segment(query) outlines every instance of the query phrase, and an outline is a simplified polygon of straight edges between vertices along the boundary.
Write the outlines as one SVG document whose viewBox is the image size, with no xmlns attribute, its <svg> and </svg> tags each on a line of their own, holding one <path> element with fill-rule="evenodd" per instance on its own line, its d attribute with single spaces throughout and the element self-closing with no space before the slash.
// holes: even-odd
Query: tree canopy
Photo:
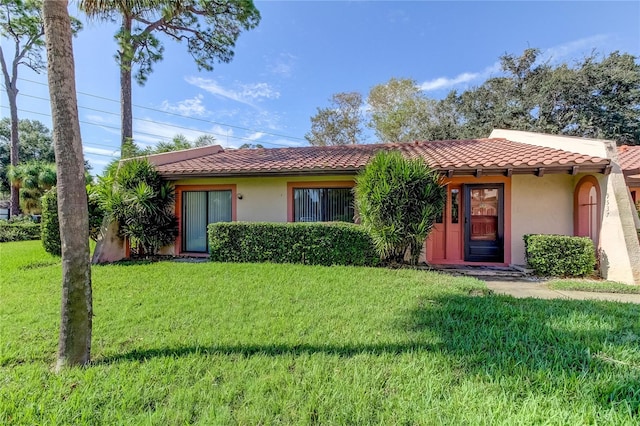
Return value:
<svg viewBox="0 0 640 426">
<path fill-rule="evenodd" d="M 20 67 L 26 67 L 37 73 L 43 72 L 46 65 L 42 55 L 45 46 L 44 37 L 44 23 L 42 13 L 42 0 L 0 0 L 0 38 L 8 39 L 13 50 L 5 51 L 1 42 L 0 45 L 0 67 L 7 96 L 10 113 L 9 149 L 11 166 L 19 166 L 19 137 L 17 99 L 18 91 L 17 80 Z M 16 189 L 11 187 L 11 214 L 15 215 L 19 213 L 18 202 L 18 193 Z M 80 22 L 76 19 L 69 17 L 72 34 L 76 33 L 81 27 Z M 5 57 L 5 53 L 13 53 L 12 57 Z"/>
<path fill-rule="evenodd" d="M 131 82 L 133 74 L 138 84 L 143 85 L 152 72 L 154 64 L 163 59 L 164 46 L 156 34 L 161 34 L 178 42 L 185 42 L 189 53 L 193 58 L 199 70 L 211 71 L 215 62 L 227 63 L 232 60 L 236 41 L 242 31 L 255 28 L 260 20 L 260 14 L 251 0 L 151 0 L 142 2 L 134 0 L 82 0 L 80 4 L 82 9 L 90 15 L 104 19 L 121 20 L 121 26 L 115 36 L 118 46 L 116 58 L 121 70 L 122 146 L 133 136 L 132 123 L 132 105 Z M 138 68 L 132 75 L 134 64 Z"/>
<path fill-rule="evenodd" d="M 18 121 L 19 137 L 19 155 L 21 162 L 26 163 L 38 161 L 49 163 L 55 162 L 55 158 L 52 139 L 50 130 L 42 123 L 36 120 L 31 120 L 26 119 Z M 9 189 L 9 180 L 7 176 L 7 172 L 10 165 L 10 148 L 11 120 L 7 117 L 0 119 L 0 192 L 7 192 Z"/>
<path fill-rule="evenodd" d="M 392 78 L 387 83 L 376 85 L 370 90 L 367 100 L 369 111 L 368 117 L 342 127 L 339 121 L 319 121 L 320 113 L 311 118 L 312 131 L 330 139 L 349 127 L 365 124 L 370 127 L 380 142 L 404 142 L 416 140 L 437 140 L 487 137 L 493 128 L 502 128 L 564 135 L 610 139 L 629 144 L 640 144 L 640 67 L 635 56 L 615 51 L 605 56 L 593 53 L 576 62 L 555 64 L 541 60 L 541 50 L 532 48 L 524 51 L 521 55 L 505 54 L 500 59 L 500 72 L 479 85 L 460 92 L 453 90 L 443 99 L 428 98 L 414 79 Z"/>
<path fill-rule="evenodd" d="M 362 133 L 362 117 L 361 108 L 363 103 L 361 94 L 357 92 L 345 92 L 332 95 L 329 108 L 317 108 L 317 113 L 311 119 L 311 131 L 304 136 L 311 145 L 320 146 L 358 144 Z"/>
</svg>

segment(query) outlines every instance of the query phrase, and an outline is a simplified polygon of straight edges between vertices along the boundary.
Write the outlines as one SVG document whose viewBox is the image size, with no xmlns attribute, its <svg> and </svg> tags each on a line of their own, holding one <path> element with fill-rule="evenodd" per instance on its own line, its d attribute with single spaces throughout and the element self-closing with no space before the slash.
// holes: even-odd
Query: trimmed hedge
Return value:
<svg viewBox="0 0 640 426">
<path fill-rule="evenodd" d="M 41 229 L 40 224 L 30 221 L 21 221 L 12 223 L 7 221 L 0 221 L 0 242 L 10 242 L 32 240 L 40 239 Z"/>
<path fill-rule="evenodd" d="M 574 277 L 589 275 L 593 274 L 596 266 L 596 258 L 594 245 L 591 239 L 587 237 L 578 237 L 555 235 L 528 234 L 524 236 L 526 257 L 527 263 L 534 271 L 536 275 L 547 276 Z"/>
<path fill-rule="evenodd" d="M 61 256 L 61 243 L 59 225 L 57 201 L 57 192 L 56 187 L 52 187 L 41 199 L 42 207 L 42 217 L 41 221 L 42 227 L 42 243 L 45 250 L 52 255 L 57 256 Z"/>
<path fill-rule="evenodd" d="M 226 222 L 210 224 L 208 230 L 211 260 L 222 262 L 255 262 L 298 263 L 318 265 L 342 265 L 373 266 L 378 264 L 380 260 L 370 235 L 359 225 L 344 223 L 258 223 Z"/>
</svg>

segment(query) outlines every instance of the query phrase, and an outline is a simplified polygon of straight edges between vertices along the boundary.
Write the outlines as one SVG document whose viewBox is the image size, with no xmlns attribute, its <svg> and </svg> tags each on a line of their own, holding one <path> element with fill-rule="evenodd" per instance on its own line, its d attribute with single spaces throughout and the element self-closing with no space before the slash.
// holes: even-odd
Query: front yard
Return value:
<svg viewBox="0 0 640 426">
<path fill-rule="evenodd" d="M 93 267 L 94 310 L 93 363 L 88 368 L 65 371 L 58 376 L 50 372 L 57 346 L 61 269 L 59 260 L 45 254 L 38 241 L 0 244 L 0 424 L 312 424 L 637 424 L 640 420 L 640 306 L 610 302 L 518 299 L 483 294 L 484 284 L 478 281 L 417 271 L 344 267 L 256 264 L 184 263 L 169 262 Z"/>
</svg>

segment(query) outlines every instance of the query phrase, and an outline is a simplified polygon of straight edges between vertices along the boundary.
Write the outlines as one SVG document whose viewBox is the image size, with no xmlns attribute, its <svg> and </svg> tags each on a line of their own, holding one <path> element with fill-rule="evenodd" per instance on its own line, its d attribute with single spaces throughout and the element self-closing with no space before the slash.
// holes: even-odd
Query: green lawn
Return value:
<svg viewBox="0 0 640 426">
<path fill-rule="evenodd" d="M 640 306 L 610 302 L 520 299 L 483 294 L 484 284 L 469 278 L 458 278 L 419 271 L 261 264 L 164 263 L 93 267 L 94 310 L 93 364 L 86 368 L 68 370 L 58 375 L 51 372 L 57 343 L 61 268 L 58 260 L 47 256 L 36 242 L 0 243 L 0 424 L 174 425 L 209 424 L 506 424 L 638 424 L 640 420 Z"/>
</svg>

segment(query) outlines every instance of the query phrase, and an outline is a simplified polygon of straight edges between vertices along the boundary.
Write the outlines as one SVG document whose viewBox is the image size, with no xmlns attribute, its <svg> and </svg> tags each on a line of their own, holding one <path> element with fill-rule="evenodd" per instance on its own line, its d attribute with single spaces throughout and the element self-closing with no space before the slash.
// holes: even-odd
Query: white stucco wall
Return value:
<svg viewBox="0 0 640 426">
<path fill-rule="evenodd" d="M 237 198 L 237 221 L 287 222 L 287 182 L 319 182 L 342 181 L 353 181 L 354 177 L 349 175 L 337 176 L 316 176 L 268 177 L 211 178 L 188 179 L 175 181 L 175 185 L 224 185 L 235 184 L 238 197 L 242 194 L 242 199 Z"/>
<path fill-rule="evenodd" d="M 511 249 L 512 253 L 511 260 L 512 264 L 525 265 L 525 257 L 523 235 L 532 233 L 573 235 L 573 197 L 574 177 L 570 175 L 552 174 L 539 177 L 532 175 L 513 175 L 511 186 L 511 234 L 512 242 Z"/>
<path fill-rule="evenodd" d="M 617 281 L 629 284 L 640 284 L 640 245 L 637 234 L 637 214 L 634 206 L 630 199 L 629 191 L 619 166 L 614 163 L 612 173 L 607 176 L 598 177 L 603 196 L 601 228 L 599 238 L 600 266 L 603 277 L 613 281 Z"/>
<path fill-rule="evenodd" d="M 553 135 L 514 130 L 498 129 L 494 129 L 489 137 L 492 138 L 502 138 L 513 141 L 551 148 L 580 153 L 603 158 L 608 158 L 606 143 L 611 141 L 578 137 Z"/>
</svg>

